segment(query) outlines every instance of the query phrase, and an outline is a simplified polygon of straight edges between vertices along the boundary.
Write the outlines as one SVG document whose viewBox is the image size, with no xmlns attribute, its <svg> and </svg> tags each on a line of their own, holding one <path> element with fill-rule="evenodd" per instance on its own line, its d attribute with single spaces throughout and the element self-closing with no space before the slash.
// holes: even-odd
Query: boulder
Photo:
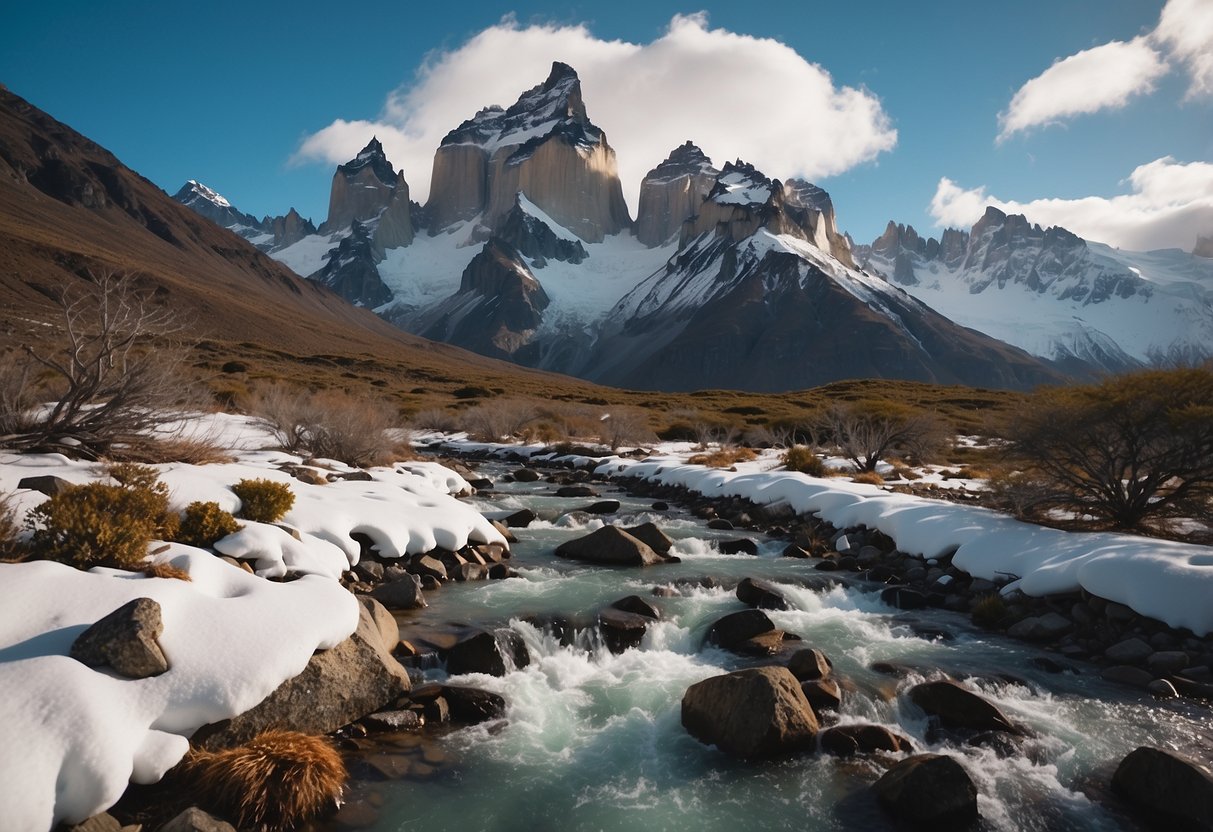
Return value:
<svg viewBox="0 0 1213 832">
<path fill-rule="evenodd" d="M 1100 676 L 1106 680 L 1139 688 L 1147 688 L 1155 678 L 1152 673 L 1144 669 L 1128 665 L 1115 665 L 1102 670 Z"/>
<path fill-rule="evenodd" d="M 506 704 L 504 698 L 495 693 L 475 688 L 459 686 L 443 686 L 442 696 L 448 703 L 451 721 L 464 724 L 476 724 L 501 717 L 505 714 Z"/>
<path fill-rule="evenodd" d="M 556 549 L 557 556 L 572 559 L 610 565 L 647 566 L 667 562 L 667 558 L 655 551 L 645 543 L 616 526 L 607 525 L 584 537 L 566 542 Z"/>
<path fill-rule="evenodd" d="M 758 551 L 757 544 L 753 540 L 746 538 L 739 538 L 739 539 L 720 541 L 718 544 L 719 551 L 723 554 L 738 554 L 757 555 Z"/>
<path fill-rule="evenodd" d="M 818 722 L 793 675 L 783 667 L 758 667 L 712 677 L 689 687 L 681 702 L 681 722 L 688 732 L 702 743 L 715 745 L 724 752 L 748 759 L 768 758 L 811 748 L 818 730 Z"/>
<path fill-rule="evenodd" d="M 801 682 L 801 689 L 807 700 L 813 708 L 815 713 L 819 713 L 823 710 L 836 710 L 841 706 L 842 694 L 840 685 L 834 679 L 818 679 Z"/>
<path fill-rule="evenodd" d="M 774 629 L 747 639 L 731 647 L 732 651 L 741 655 L 762 657 L 773 656 L 783 650 L 785 641 L 797 638 L 778 629 Z"/>
<path fill-rule="evenodd" d="M 431 577 L 439 581 L 445 581 L 449 579 L 448 573 L 444 564 L 436 558 L 428 555 L 422 555 L 413 559 L 411 564 L 410 571 L 421 577 Z"/>
<path fill-rule="evenodd" d="M 1116 664 L 1123 665 L 1136 665 L 1144 663 L 1155 651 L 1147 642 L 1140 638 L 1134 637 L 1120 642 L 1107 648 L 1104 652 L 1105 657 Z"/>
<path fill-rule="evenodd" d="M 400 574 L 387 582 L 376 586 L 371 593 L 371 597 L 383 605 L 391 609 L 413 609 L 427 606 L 421 587 L 421 580 L 419 576 L 400 570 Z"/>
<path fill-rule="evenodd" d="M 482 673 L 498 677 L 506 675 L 508 670 L 525 667 L 530 661 L 529 651 L 517 632 L 507 629 L 499 629 L 495 631 L 481 631 L 455 644 L 449 651 L 447 657 L 447 669 L 452 676 L 474 673 Z"/>
<path fill-rule="evenodd" d="M 639 646 L 653 618 L 611 607 L 600 611 L 598 618 L 598 625 L 609 650 L 613 653 L 621 653 L 628 649 Z"/>
<path fill-rule="evenodd" d="M 557 497 L 565 498 L 594 497 L 598 496 L 597 491 L 586 485 L 569 485 L 558 488 L 556 494 Z"/>
<path fill-rule="evenodd" d="M 359 580 L 367 582 L 382 582 L 385 578 L 385 569 L 383 564 L 373 560 L 363 559 L 353 567 L 353 571 Z M 364 547 L 364 556 L 367 550 Z"/>
<path fill-rule="evenodd" d="M 217 750 L 243 744 L 265 729 L 282 728 L 313 734 L 326 734 L 393 704 L 411 688 L 408 672 L 389 654 L 395 645 L 384 645 L 380 628 L 367 606 L 359 605 L 359 624 L 352 635 L 335 647 L 315 653 L 303 671 L 285 682 L 254 708 L 234 718 L 202 727 L 191 738 L 192 742 L 208 750 Z"/>
<path fill-rule="evenodd" d="M 974 823 L 978 818 L 977 789 L 961 764 L 951 757 L 934 754 L 921 754 L 900 761 L 891 767 L 872 787 L 881 806 L 897 819 L 915 828 L 932 829 L 963 829 Z"/>
<path fill-rule="evenodd" d="M 812 556 L 810 552 L 806 549 L 793 543 L 786 546 L 782 552 L 782 556 L 802 559 L 806 559 Z"/>
<path fill-rule="evenodd" d="M 185 810 L 159 828 L 159 832 L 236 832 L 235 828 L 226 822 L 218 819 L 203 810 L 196 807 L 192 807 Z"/>
<path fill-rule="evenodd" d="M 138 679 L 159 675 L 169 670 L 169 664 L 157 640 L 163 631 L 160 605 L 151 598 L 136 598 L 97 621 L 78 636 L 69 649 L 71 657 L 91 667 L 107 665 L 124 677 Z"/>
<path fill-rule="evenodd" d="M 66 832 L 123 832 L 123 827 L 112 815 L 102 812 L 70 827 Z"/>
<path fill-rule="evenodd" d="M 73 483 L 65 479 L 52 475 L 23 477 L 17 484 L 17 490 L 27 489 L 39 492 L 49 496 L 54 496 L 71 487 Z"/>
<path fill-rule="evenodd" d="M 724 616 L 713 624 L 707 634 L 707 642 L 730 650 L 751 638 L 776 630 L 775 625 L 767 615 L 760 610 L 752 609 L 737 612 Z"/>
<path fill-rule="evenodd" d="M 1070 632 L 1073 628 L 1073 624 L 1070 620 L 1055 612 L 1050 612 L 1043 615 L 1026 618 L 1016 623 L 1009 628 L 1008 633 L 1011 637 L 1032 641 L 1053 641 Z"/>
<path fill-rule="evenodd" d="M 419 730 L 423 725 L 420 714 L 413 710 L 400 710 L 382 711 L 371 714 L 362 719 L 361 723 L 369 729 L 379 731 L 412 731 Z"/>
<path fill-rule="evenodd" d="M 823 731 L 819 736 L 820 749 L 824 752 L 843 757 L 859 754 L 866 754 L 880 751 L 899 753 L 914 750 L 909 739 L 892 731 L 884 726 L 872 724 L 850 724 L 834 727 Z"/>
<path fill-rule="evenodd" d="M 1213 774 L 1208 767 L 1172 751 L 1143 746 L 1134 750 L 1122 760 L 1112 778 L 1112 788 L 1143 814 L 1153 828 L 1213 831 Z"/>
<path fill-rule="evenodd" d="M 1190 656 L 1185 652 L 1180 650 L 1156 651 L 1147 660 L 1147 665 L 1152 672 L 1159 674 L 1165 674 L 1174 673 L 1187 668 L 1190 662 Z"/>
<path fill-rule="evenodd" d="M 1152 681 L 1146 686 L 1146 690 L 1157 699 L 1173 699 L 1179 696 L 1178 692 L 1173 684 L 1166 679 L 1160 678 Z"/>
<path fill-rule="evenodd" d="M 656 620 L 661 618 L 661 613 L 655 606 L 643 598 L 637 595 L 629 595 L 612 603 L 610 606 L 615 609 L 625 611 Z"/>
<path fill-rule="evenodd" d="M 992 702 L 951 680 L 940 680 L 918 684 L 909 691 L 911 701 L 929 715 L 936 717 L 943 726 L 978 731 L 1005 731 L 1011 733 L 1019 733 L 1019 729 Z"/>
<path fill-rule="evenodd" d="M 756 608 L 782 610 L 790 609 L 793 605 L 779 588 L 771 582 L 746 577 L 740 581 L 736 590 L 736 597 L 745 604 Z"/>
<path fill-rule="evenodd" d="M 393 615 L 378 601 L 374 597 L 366 596 L 357 596 L 359 601 L 370 615 L 379 633 L 381 642 L 388 651 L 394 650 L 400 640 L 399 627 Z"/>
<path fill-rule="evenodd" d="M 707 528 L 714 530 L 723 530 L 730 531 L 734 529 L 734 524 L 730 521 L 726 519 L 717 517 L 711 520 L 707 523 Z"/>
<path fill-rule="evenodd" d="M 624 531 L 643 542 L 659 554 L 667 555 L 673 546 L 673 541 L 652 522 L 648 522 L 632 527 L 625 527 Z"/>
<path fill-rule="evenodd" d="M 530 509 L 524 508 L 502 518 L 501 522 L 508 528 L 525 528 L 536 519 L 536 514 Z"/>
<path fill-rule="evenodd" d="M 524 468 L 516 471 L 513 473 L 514 481 L 526 483 L 535 482 L 540 479 L 540 474 L 532 469 Z"/>
<path fill-rule="evenodd" d="M 924 608 L 928 606 L 928 596 L 920 591 L 904 587 L 889 587 L 881 591 L 880 597 L 882 602 L 898 609 L 905 610 L 915 610 Z"/>
<path fill-rule="evenodd" d="M 825 678 L 831 674 L 832 664 L 829 658 L 820 650 L 808 648 L 795 652 L 789 661 L 788 668 L 799 681 L 808 681 Z"/>
<path fill-rule="evenodd" d="M 582 510 L 588 514 L 593 515 L 606 515 L 618 512 L 621 506 L 619 500 L 603 500 L 587 506 Z"/>
</svg>

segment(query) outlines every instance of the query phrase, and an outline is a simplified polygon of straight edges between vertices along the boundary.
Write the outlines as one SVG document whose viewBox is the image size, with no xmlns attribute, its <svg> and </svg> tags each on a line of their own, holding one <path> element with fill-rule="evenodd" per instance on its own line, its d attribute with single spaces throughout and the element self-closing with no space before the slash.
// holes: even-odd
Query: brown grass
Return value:
<svg viewBox="0 0 1213 832">
<path fill-rule="evenodd" d="M 156 562 L 147 564 L 141 571 L 144 575 L 148 577 L 172 579 L 180 580 L 188 582 L 193 581 L 188 571 L 167 562 Z"/>
<path fill-rule="evenodd" d="M 875 485 L 884 485 L 884 478 L 879 474 L 875 472 L 858 472 L 851 477 L 851 482 Z"/>
<path fill-rule="evenodd" d="M 348 773 L 340 754 L 328 739 L 291 731 L 273 730 L 262 733 L 242 747 L 213 752 L 192 748 L 179 770 L 185 785 L 202 808 L 228 818 L 241 829 L 278 831 L 292 829 L 339 804 Z"/>
<path fill-rule="evenodd" d="M 19 536 L 21 526 L 17 519 L 16 509 L 12 494 L 0 494 L 0 560 L 10 561 L 22 559 L 23 555 L 22 547 Z"/>
<path fill-rule="evenodd" d="M 724 448 L 709 453 L 692 456 L 688 461 L 690 464 L 701 465 L 714 468 L 727 468 L 739 462 L 750 461 L 756 458 L 757 454 L 754 450 L 744 447 Z"/>
<path fill-rule="evenodd" d="M 190 436 L 167 436 L 163 437 L 147 437 L 145 441 L 127 443 L 120 447 L 113 448 L 107 455 L 112 461 L 149 464 L 180 463 L 199 465 L 228 463 L 234 460 L 232 454 L 208 437 Z"/>
</svg>

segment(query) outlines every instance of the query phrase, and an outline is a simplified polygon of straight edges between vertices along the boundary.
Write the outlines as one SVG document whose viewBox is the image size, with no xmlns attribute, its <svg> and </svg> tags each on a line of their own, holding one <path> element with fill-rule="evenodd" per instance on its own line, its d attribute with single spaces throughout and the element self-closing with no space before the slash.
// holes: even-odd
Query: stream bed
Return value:
<svg viewBox="0 0 1213 832">
<path fill-rule="evenodd" d="M 450 680 L 499 693 L 507 700 L 506 719 L 434 736 L 380 735 L 369 740 L 378 764 L 372 773 L 355 766 L 347 807 L 322 829 L 538 831 L 600 830 L 893 829 L 866 792 L 889 761 L 807 754 L 763 764 L 738 761 L 693 739 L 680 725 L 680 701 L 687 686 L 711 676 L 761 662 L 704 645 L 706 629 L 721 616 L 745 608 L 732 589 L 745 576 L 777 582 L 796 608 L 768 613 L 775 624 L 831 657 L 835 676 L 849 681 L 836 722 L 876 722 L 911 738 L 916 748 L 958 756 L 978 787 L 982 828 L 999 830 L 1138 829 L 1107 794 L 1108 779 L 1121 758 L 1139 745 L 1159 745 L 1211 757 L 1213 729 L 1208 710 L 1184 701 L 1163 702 L 1099 679 L 1097 670 L 978 629 L 963 615 L 935 610 L 902 612 L 880 602 L 878 585 L 842 577 L 828 589 L 811 561 L 781 557 L 786 542 L 743 531 L 715 531 L 677 507 L 654 512 L 649 501 L 599 483 L 595 491 L 622 504 L 614 516 L 539 520 L 516 532 L 511 564 L 520 578 L 452 584 L 427 594 L 428 608 L 398 614 L 402 637 L 419 644 L 446 645 L 473 627 L 509 626 L 524 639 L 531 663 L 500 678 L 475 673 Z M 973 680 L 981 692 L 1036 735 L 1012 754 L 944 741 L 931 733 L 925 716 L 900 693 L 939 672 Z M 595 530 L 603 521 L 628 526 L 652 520 L 672 538 L 681 563 L 643 568 L 605 567 L 556 558 L 557 545 Z M 597 610 L 634 593 L 658 606 L 663 619 L 649 628 L 640 647 L 613 655 L 590 626 L 565 646 L 551 631 L 526 622 L 559 615 L 592 624 Z M 550 519 L 593 502 L 595 498 L 556 498 L 551 482 L 503 483 L 506 466 L 485 463 L 480 472 L 500 485 L 471 502 L 485 513 L 526 507 Z M 759 545 L 759 556 L 719 554 L 716 542 L 749 536 Z M 443 666 L 425 668 L 426 681 L 448 681 Z M 871 669 L 874 662 L 895 665 L 898 675 Z M 655 598 L 654 586 L 670 586 L 676 594 Z"/>
</svg>

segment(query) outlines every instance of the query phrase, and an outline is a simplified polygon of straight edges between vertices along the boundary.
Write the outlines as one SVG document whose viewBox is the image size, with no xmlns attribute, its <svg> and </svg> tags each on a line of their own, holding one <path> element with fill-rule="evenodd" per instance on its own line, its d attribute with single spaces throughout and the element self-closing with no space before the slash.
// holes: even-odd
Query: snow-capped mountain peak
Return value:
<svg viewBox="0 0 1213 832">
<path fill-rule="evenodd" d="M 196 180 L 190 179 L 177 193 L 174 198 L 183 203 L 192 207 L 191 202 L 199 199 L 221 208 L 232 208 L 231 203 L 217 192 Z"/>
<path fill-rule="evenodd" d="M 779 183 L 767 177 L 750 164 L 738 160 L 726 164 L 718 177 L 715 185 L 708 195 L 709 200 L 724 205 L 763 205 L 770 201 Z"/>
</svg>

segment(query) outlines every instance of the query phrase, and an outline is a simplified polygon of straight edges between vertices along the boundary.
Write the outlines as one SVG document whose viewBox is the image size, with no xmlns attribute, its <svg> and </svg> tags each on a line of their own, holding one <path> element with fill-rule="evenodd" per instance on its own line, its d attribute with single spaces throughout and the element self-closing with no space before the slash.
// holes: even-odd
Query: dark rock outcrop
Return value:
<svg viewBox="0 0 1213 832">
<path fill-rule="evenodd" d="M 922 754 L 900 761 L 890 768 L 872 787 L 881 806 L 898 820 L 920 829 L 965 829 L 978 819 L 977 790 L 963 766 L 951 757 L 934 754 Z"/>
<path fill-rule="evenodd" d="M 867 754 L 879 752 L 899 753 L 914 750 L 909 739 L 892 731 L 884 726 L 872 724 L 849 724 L 830 728 L 821 732 L 819 736 L 820 749 L 824 752 L 844 757 L 856 754 Z"/>
<path fill-rule="evenodd" d="M 137 598 L 110 613 L 89 627 L 76 638 L 70 649 L 71 657 L 91 667 L 108 666 L 121 675 L 134 679 L 139 679 L 158 675 L 169 670 L 169 664 L 157 640 L 164 630 L 160 605 L 151 598 Z"/>
<path fill-rule="evenodd" d="M 635 232 L 638 240 L 646 246 L 654 247 L 668 242 L 680 233 L 683 222 L 695 215 L 720 173 L 712 164 L 710 159 L 690 140 L 672 151 L 665 160 L 646 174 L 641 183 Z"/>
<path fill-rule="evenodd" d="M 707 633 L 707 642 L 728 649 L 732 649 L 757 636 L 776 631 L 775 625 L 767 615 L 760 610 L 752 609 L 729 614 L 716 621 Z"/>
<path fill-rule="evenodd" d="M 756 608 L 782 610 L 790 609 L 792 605 L 782 591 L 775 585 L 768 581 L 760 579 L 744 578 L 739 583 L 736 590 L 736 597 L 745 604 Z"/>
<path fill-rule="evenodd" d="M 929 715 L 937 718 L 943 726 L 978 731 L 1002 731 L 1019 734 L 1020 729 L 992 702 L 951 680 L 939 680 L 916 685 L 908 692 L 911 701 Z"/>
<path fill-rule="evenodd" d="M 1152 827 L 1207 832 L 1213 829 L 1213 772 L 1206 766 L 1168 750 L 1144 746 L 1136 749 L 1122 760 L 1112 778 L 1112 788 L 1143 814 Z"/>
<path fill-rule="evenodd" d="M 667 562 L 669 558 L 656 552 L 645 543 L 618 527 L 608 525 L 584 537 L 568 541 L 556 549 L 557 556 L 607 565 L 647 566 Z"/>
<path fill-rule="evenodd" d="M 768 758 L 812 748 L 818 729 L 817 719 L 792 674 L 782 667 L 761 667 L 748 669 L 710 678 L 691 686 L 684 695 L 681 707 L 681 722 L 690 734 L 705 744 L 715 745 L 724 752 L 748 759 Z"/>
<path fill-rule="evenodd" d="M 474 673 L 481 673 L 501 677 L 510 670 L 526 667 L 530 661 L 529 651 L 517 632 L 507 629 L 500 629 L 493 631 L 482 631 L 457 643 L 447 654 L 447 668 L 452 676 Z"/>
<path fill-rule="evenodd" d="M 332 181 L 328 217 L 318 230 L 323 234 L 339 232 L 358 222 L 370 227 L 377 258 L 381 258 L 384 250 L 409 245 L 414 237 L 410 210 L 409 189 L 402 172 L 396 172 L 387 159 L 382 144 L 373 138 L 355 158 L 337 168 Z"/>
<path fill-rule="evenodd" d="M 325 265 L 310 278 L 334 291 L 354 305 L 372 308 L 386 303 L 392 299 L 392 292 L 383 282 L 376 266 L 377 259 L 374 254 L 374 244 L 369 231 L 362 223 L 354 221 L 347 236 L 341 239 L 337 246 L 329 255 Z"/>
</svg>

